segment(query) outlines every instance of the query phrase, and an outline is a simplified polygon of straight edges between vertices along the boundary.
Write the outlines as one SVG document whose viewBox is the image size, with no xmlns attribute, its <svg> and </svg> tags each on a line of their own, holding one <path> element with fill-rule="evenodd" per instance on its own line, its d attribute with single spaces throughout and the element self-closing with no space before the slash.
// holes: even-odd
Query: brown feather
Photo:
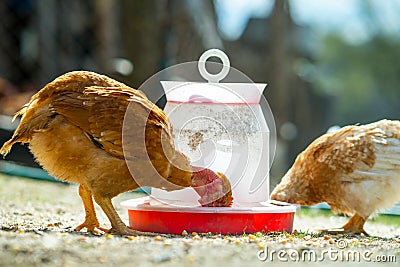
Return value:
<svg viewBox="0 0 400 267">
<path fill-rule="evenodd" d="M 400 200 L 400 194 L 397 189 L 400 184 L 400 135 L 400 121 L 381 120 L 377 122 L 365 125 L 355 125 L 345 127 L 336 132 L 323 135 L 310 144 L 296 159 L 293 165 L 283 178 L 281 182 L 273 191 L 271 195 L 272 199 L 305 205 L 312 205 L 322 202 L 326 202 L 331 205 L 333 211 L 351 215 L 358 214 L 363 218 L 367 218 L 376 211 L 394 204 Z"/>
<path fill-rule="evenodd" d="M 106 76 L 84 71 L 76 71 L 62 75 L 47 85 L 31 98 L 30 102 L 23 107 L 15 116 L 22 116 L 21 122 L 12 139 L 6 143 L 0 151 L 5 156 L 10 150 L 13 144 L 31 142 L 33 137 L 40 135 L 50 136 L 55 130 L 59 122 L 71 131 L 77 131 L 75 138 L 85 138 L 93 147 L 76 147 L 77 151 L 81 150 L 80 154 L 85 154 L 93 150 L 93 154 L 100 147 L 109 155 L 125 162 L 125 158 L 134 155 L 134 163 L 130 164 L 130 171 L 144 177 L 142 182 L 148 185 L 152 185 L 152 180 L 157 185 L 161 185 L 167 189 L 179 186 L 190 186 L 191 169 L 187 157 L 175 156 L 181 154 L 174 149 L 172 134 L 172 128 L 164 113 L 155 105 L 140 91 L 131 88 Z M 38 149 L 36 159 L 51 173 L 58 177 L 59 169 L 65 169 L 69 166 L 55 168 L 58 164 L 50 162 L 55 157 L 43 152 L 43 147 L 58 147 L 48 142 L 43 143 L 34 141 L 30 146 L 34 153 Z M 172 177 L 173 183 L 158 181 L 171 178 L 172 162 L 185 171 L 178 178 Z M 64 143 L 72 133 L 65 132 L 65 137 L 60 137 L 59 142 Z M 76 177 L 68 177 L 63 171 L 61 175 L 63 180 L 76 180 Z M 123 126 L 127 110 L 128 123 L 132 125 Z M 154 176 L 161 175 L 158 180 L 149 178 L 150 172 Z M 142 168 L 146 162 L 152 164 L 151 168 Z M 124 156 L 123 137 L 126 144 Z M 93 165 L 93 160 L 85 165 Z M 63 119 L 54 119 L 60 115 Z"/>
</svg>

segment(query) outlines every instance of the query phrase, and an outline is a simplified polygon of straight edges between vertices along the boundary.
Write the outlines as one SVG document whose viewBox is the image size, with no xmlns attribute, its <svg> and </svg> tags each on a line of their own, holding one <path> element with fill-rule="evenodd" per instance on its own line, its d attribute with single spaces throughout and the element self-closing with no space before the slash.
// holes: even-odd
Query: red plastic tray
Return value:
<svg viewBox="0 0 400 267">
<path fill-rule="evenodd" d="M 203 207 L 177 207 L 165 205 L 146 197 L 144 198 L 128 200 L 121 203 L 122 206 L 128 209 L 129 221 L 130 227 L 135 230 L 161 233 L 180 234 L 185 230 L 188 232 L 231 234 L 236 234 L 279 231 L 292 232 L 294 216 L 297 206 L 286 204 L 275 205 L 269 202 L 261 203 L 257 203 L 256 207 L 207 208 Z"/>
</svg>

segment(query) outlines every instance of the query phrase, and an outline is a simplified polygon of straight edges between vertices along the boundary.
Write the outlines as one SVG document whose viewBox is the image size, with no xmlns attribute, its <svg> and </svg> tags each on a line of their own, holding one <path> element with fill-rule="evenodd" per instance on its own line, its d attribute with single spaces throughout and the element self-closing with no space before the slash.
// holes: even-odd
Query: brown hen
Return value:
<svg viewBox="0 0 400 267">
<path fill-rule="evenodd" d="M 323 135 L 310 144 L 297 158 L 291 168 L 282 179 L 281 183 L 274 189 L 270 199 L 309 206 L 322 202 L 327 202 L 331 207 L 333 211 L 353 216 L 342 228 L 346 232 L 367 234 L 363 228 L 368 217 L 377 211 L 388 207 L 400 201 L 400 121 L 381 120 L 377 122 L 365 125 L 347 126 L 336 132 Z"/>
<path fill-rule="evenodd" d="M 93 199 L 100 206 L 111 222 L 112 227 L 108 232 L 127 235 L 138 234 L 123 223 L 112 204 L 111 199 L 121 193 L 134 190 L 141 186 L 155 187 L 167 190 L 174 190 L 192 186 L 201 197 L 199 202 L 204 206 L 230 206 L 232 201 L 230 184 L 225 176 L 205 169 L 192 168 L 187 157 L 174 149 L 171 125 L 163 111 L 146 98 L 143 92 L 131 88 L 124 84 L 102 75 L 91 72 L 75 71 L 63 75 L 48 84 L 33 97 L 15 116 L 22 115 L 20 124 L 13 136 L 0 150 L 1 155 L 6 155 L 15 143 L 28 143 L 31 151 L 38 162 L 52 175 L 61 180 L 79 184 L 79 194 L 82 198 L 87 218 L 76 230 L 86 229 L 92 232 L 101 230 L 94 208 Z"/>
</svg>

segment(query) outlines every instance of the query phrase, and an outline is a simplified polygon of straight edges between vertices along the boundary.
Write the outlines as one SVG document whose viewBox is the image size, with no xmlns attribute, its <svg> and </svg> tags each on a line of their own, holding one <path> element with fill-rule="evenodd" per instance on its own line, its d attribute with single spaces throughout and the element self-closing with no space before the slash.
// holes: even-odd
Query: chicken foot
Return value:
<svg viewBox="0 0 400 267">
<path fill-rule="evenodd" d="M 88 232 L 91 232 L 99 235 L 100 231 L 106 232 L 107 230 L 108 229 L 101 228 L 97 218 L 93 202 L 92 194 L 91 193 L 87 188 L 80 184 L 79 189 L 79 194 L 82 200 L 84 207 L 86 215 L 85 216 L 85 221 L 74 229 L 78 232 L 84 228 L 86 228 Z"/>
<path fill-rule="evenodd" d="M 342 228 L 336 229 L 321 229 L 317 231 L 321 234 L 323 233 L 328 234 L 363 234 L 368 237 L 370 236 L 363 228 L 365 223 L 368 218 L 369 217 L 365 218 L 355 213 L 350 219 Z"/>
<path fill-rule="evenodd" d="M 346 224 L 342 227 L 346 233 L 363 234 L 366 236 L 370 236 L 369 235 L 363 228 L 365 223 L 368 218 L 369 217 L 365 218 L 355 213 Z"/>
<path fill-rule="evenodd" d="M 113 234 L 117 234 L 130 236 L 135 235 L 142 235 L 155 236 L 159 235 L 159 234 L 148 232 L 143 232 L 131 229 L 125 225 L 114 208 L 110 199 L 111 198 L 102 196 L 94 195 L 94 198 L 96 202 L 102 209 L 110 221 L 111 223 L 112 228 L 108 230 L 105 231 L 108 233 Z"/>
</svg>

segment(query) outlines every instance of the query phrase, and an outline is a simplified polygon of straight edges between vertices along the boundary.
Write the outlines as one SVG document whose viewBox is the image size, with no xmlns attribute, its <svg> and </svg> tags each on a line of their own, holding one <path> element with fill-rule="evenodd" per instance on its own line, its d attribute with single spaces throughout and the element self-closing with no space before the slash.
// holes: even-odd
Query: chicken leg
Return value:
<svg viewBox="0 0 400 267">
<path fill-rule="evenodd" d="M 355 213 L 350 219 L 344 226 L 340 228 L 328 229 L 322 229 L 318 230 L 319 235 L 320 234 L 363 234 L 368 237 L 370 236 L 364 229 L 363 227 L 368 217 L 365 218 Z"/>
<path fill-rule="evenodd" d="M 104 231 L 102 232 L 108 231 L 105 229 L 100 227 L 100 225 L 97 218 L 94 206 L 91 192 L 85 187 L 81 184 L 79 187 L 79 194 L 82 200 L 84 207 L 86 215 L 85 216 L 85 220 L 83 223 L 76 227 L 75 231 L 80 231 L 81 229 L 86 228 L 88 232 L 96 233 L 96 234 L 100 233 L 99 230 Z"/>
<path fill-rule="evenodd" d="M 365 218 L 356 213 L 355 213 L 346 224 L 342 227 L 345 233 L 364 234 L 365 236 L 369 236 L 369 234 L 365 232 L 364 228 L 363 228 L 365 223 L 368 218 L 368 217 Z"/>
<path fill-rule="evenodd" d="M 114 208 L 112 204 L 111 199 L 108 197 L 101 196 L 97 195 L 93 195 L 96 202 L 102 209 L 110 221 L 111 223 L 112 228 L 106 231 L 107 232 L 111 234 L 116 234 L 132 236 L 133 235 L 144 235 L 155 236 L 160 235 L 155 233 L 137 231 L 129 228 L 125 225 Z"/>
</svg>

